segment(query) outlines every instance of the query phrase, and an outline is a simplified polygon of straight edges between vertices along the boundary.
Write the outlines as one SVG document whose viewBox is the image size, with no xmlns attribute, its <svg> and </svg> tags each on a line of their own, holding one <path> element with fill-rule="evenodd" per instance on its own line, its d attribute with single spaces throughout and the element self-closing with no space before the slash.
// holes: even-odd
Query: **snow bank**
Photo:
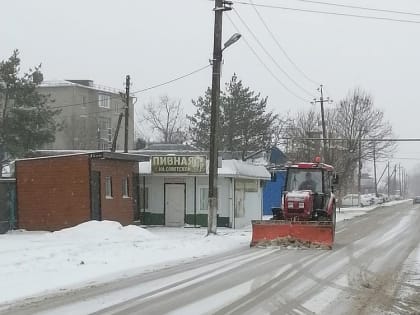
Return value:
<svg viewBox="0 0 420 315">
<path fill-rule="evenodd" d="M 153 270 L 196 258 L 208 256 L 242 247 L 248 247 L 251 239 L 251 226 L 238 230 L 218 227 L 218 235 L 205 237 L 207 230 L 203 228 L 179 228 L 157 227 L 144 228 L 131 225 L 122 227 L 120 223 L 109 221 L 90 221 L 74 227 L 55 232 L 43 232 L 13 231 L 0 237 L 0 293 L 0 303 L 70 288 L 78 287 Z M 337 215 L 337 222 L 364 214 L 376 207 L 365 208 L 343 208 Z M 396 201 L 385 206 L 392 205 L 405 201 Z"/>
<path fill-rule="evenodd" d="M 132 225 L 123 227 L 120 223 L 109 221 L 90 221 L 74 227 L 55 232 L 42 232 L 14 231 L 4 235 L 0 235 L 0 279 L 0 303 L 59 290 L 82 286 L 96 282 L 107 281 L 123 276 L 127 276 L 153 270 L 194 258 L 212 255 L 244 246 L 249 247 L 251 230 L 218 229 L 218 235 L 205 237 L 207 230 L 203 228 L 144 228 Z"/>
<path fill-rule="evenodd" d="M 144 241 L 157 239 L 157 236 L 145 229 L 134 225 L 122 226 L 120 223 L 112 221 L 90 221 L 81 224 L 75 227 L 65 229 L 48 234 L 48 237 L 60 239 L 65 238 L 72 238 L 85 239 L 87 238 L 106 241 L 111 239 L 114 241 Z"/>
</svg>

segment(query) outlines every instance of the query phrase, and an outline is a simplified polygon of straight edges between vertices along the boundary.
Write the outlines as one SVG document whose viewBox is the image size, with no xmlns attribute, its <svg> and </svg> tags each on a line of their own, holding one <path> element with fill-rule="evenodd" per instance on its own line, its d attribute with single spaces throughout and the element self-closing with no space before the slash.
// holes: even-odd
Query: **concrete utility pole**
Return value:
<svg viewBox="0 0 420 315">
<path fill-rule="evenodd" d="M 375 192 L 375 196 L 378 197 L 378 191 L 377 178 L 376 161 L 376 143 L 373 143 L 373 154 L 374 170 L 374 184 Z"/>
<path fill-rule="evenodd" d="M 127 153 L 128 151 L 128 139 L 129 119 L 129 113 L 130 93 L 130 77 L 128 74 L 126 77 L 126 88 L 125 103 L 126 101 L 125 108 L 125 128 L 124 147 L 124 152 Z"/>
<path fill-rule="evenodd" d="M 324 109 L 324 101 L 328 102 L 329 103 L 333 101 L 329 99 L 330 98 L 324 99 L 323 92 L 323 85 L 319 85 L 321 86 L 317 90 L 320 91 L 320 99 L 314 99 L 313 103 L 316 104 L 316 103 L 320 103 L 321 107 L 321 121 L 322 125 L 323 141 L 323 158 L 324 162 L 329 163 L 328 149 L 327 146 L 327 137 L 325 120 Z"/>
<path fill-rule="evenodd" d="M 121 124 L 122 119 L 124 115 L 122 112 L 119 115 L 116 128 L 113 139 L 111 148 L 111 152 L 115 152 L 116 151 L 116 147 L 119 131 Z"/>
<path fill-rule="evenodd" d="M 402 196 L 402 183 L 401 168 L 401 164 L 399 164 L 398 169 L 398 170 L 399 175 L 398 173 L 399 180 L 398 178 L 399 184 L 399 195 Z"/>
<path fill-rule="evenodd" d="M 397 166 L 395 163 L 394 168 L 394 172 L 393 170 L 394 175 L 393 184 L 393 195 L 395 195 L 397 187 Z"/>
<path fill-rule="evenodd" d="M 388 201 L 390 197 L 390 163 L 388 160 L 387 167 L 387 189 Z"/>
<path fill-rule="evenodd" d="M 211 106 L 210 131 L 209 165 L 209 177 L 208 200 L 208 227 L 207 234 L 216 234 L 217 226 L 218 194 L 217 194 L 218 150 L 217 144 L 218 140 L 219 107 L 220 97 L 220 84 L 221 70 L 222 54 L 223 50 L 238 40 L 242 36 L 239 34 L 234 34 L 225 44 L 222 50 L 222 22 L 223 12 L 231 9 L 232 2 L 224 0 L 215 0 L 215 6 L 214 10 L 215 14 L 214 33 L 214 41 L 212 66 L 212 83 Z"/>
<path fill-rule="evenodd" d="M 361 203 L 361 174 L 362 168 L 361 149 L 361 129 L 359 132 L 358 155 L 358 207 L 360 207 Z"/>
</svg>

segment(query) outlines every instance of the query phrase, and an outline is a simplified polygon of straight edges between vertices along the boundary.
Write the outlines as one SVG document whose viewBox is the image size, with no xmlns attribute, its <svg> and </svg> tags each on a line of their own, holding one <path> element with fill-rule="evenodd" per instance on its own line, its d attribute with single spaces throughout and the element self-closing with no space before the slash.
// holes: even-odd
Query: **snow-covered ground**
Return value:
<svg viewBox="0 0 420 315">
<path fill-rule="evenodd" d="M 219 228 L 218 235 L 206 237 L 206 228 L 175 228 L 153 227 L 147 229 L 136 226 L 122 226 L 118 223 L 109 221 L 91 221 L 71 228 L 51 233 L 43 232 L 13 231 L 0 236 L 0 287 L 0 304 L 27 297 L 45 294 L 49 292 L 78 287 L 153 270 L 196 258 L 208 256 L 238 248 L 249 246 L 251 235 L 251 227 L 238 230 Z M 337 215 L 338 222 L 362 215 L 376 207 L 362 208 L 342 208 Z M 420 274 L 420 258 L 417 254 L 416 261 L 409 266 L 417 266 L 417 274 Z M 397 203 L 392 201 L 387 206 Z"/>
</svg>

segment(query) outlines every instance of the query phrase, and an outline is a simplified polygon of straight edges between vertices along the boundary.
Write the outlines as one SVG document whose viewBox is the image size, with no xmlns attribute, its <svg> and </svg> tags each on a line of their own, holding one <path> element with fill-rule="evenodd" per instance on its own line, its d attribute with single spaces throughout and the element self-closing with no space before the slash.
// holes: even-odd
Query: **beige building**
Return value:
<svg viewBox="0 0 420 315">
<path fill-rule="evenodd" d="M 125 111 L 125 104 L 121 93 L 125 94 L 125 91 L 114 89 L 93 84 L 92 80 L 68 80 L 64 81 L 45 81 L 38 87 L 38 91 L 43 94 L 49 94 L 54 101 L 50 106 L 59 108 L 63 111 L 56 118 L 63 123 L 63 130 L 57 132 L 55 142 L 46 146 L 45 149 L 64 150 L 109 150 L 111 146 L 113 137 L 117 131 L 117 126 L 119 115 Z M 128 150 L 133 149 L 134 145 L 134 120 L 133 99 L 130 97 L 128 132 Z M 124 150 L 124 116 L 119 129 L 116 150 Z"/>
</svg>

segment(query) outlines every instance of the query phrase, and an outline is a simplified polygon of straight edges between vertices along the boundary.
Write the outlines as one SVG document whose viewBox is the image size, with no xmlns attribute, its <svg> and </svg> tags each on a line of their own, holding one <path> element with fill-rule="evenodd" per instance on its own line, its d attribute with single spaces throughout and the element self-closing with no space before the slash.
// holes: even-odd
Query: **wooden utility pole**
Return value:
<svg viewBox="0 0 420 315">
<path fill-rule="evenodd" d="M 222 55 L 222 18 L 224 9 L 223 6 L 223 0 L 215 0 L 215 6 L 214 10 L 215 14 L 214 33 L 214 37 L 212 78 L 211 109 L 210 129 L 209 176 L 208 207 L 208 234 L 212 233 L 215 234 L 217 227 L 217 217 L 218 203 L 217 188 L 218 154 L 217 140 L 218 136 L 217 131 L 219 116 L 220 86 L 220 78 Z"/>
<path fill-rule="evenodd" d="M 208 201 L 208 227 L 207 234 L 216 234 L 217 226 L 218 197 L 217 190 L 218 154 L 218 132 L 220 97 L 220 88 L 221 66 L 223 49 L 222 48 L 222 22 L 223 12 L 231 9 L 232 2 L 225 0 L 215 0 L 215 6 L 214 10 L 215 14 L 214 31 L 214 39 L 212 67 L 212 80 L 211 103 L 210 134 L 209 163 L 209 178 Z M 225 42 L 225 48 L 240 38 L 238 33 L 235 37 L 231 38 L 229 44 Z"/>
<path fill-rule="evenodd" d="M 124 152 L 126 153 L 128 152 L 128 148 L 129 122 L 129 114 L 130 94 L 130 77 L 128 74 L 126 77 L 126 83 L 125 108 L 125 128 L 124 147 Z"/>
</svg>

